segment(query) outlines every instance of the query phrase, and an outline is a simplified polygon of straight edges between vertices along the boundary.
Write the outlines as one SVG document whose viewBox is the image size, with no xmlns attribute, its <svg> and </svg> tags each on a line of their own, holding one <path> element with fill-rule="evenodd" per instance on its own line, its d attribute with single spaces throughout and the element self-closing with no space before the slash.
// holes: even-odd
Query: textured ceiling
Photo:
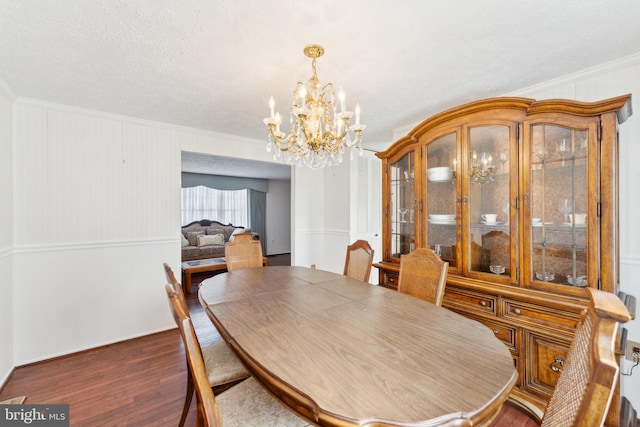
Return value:
<svg viewBox="0 0 640 427">
<path fill-rule="evenodd" d="M 640 0 L 522 0 L 514 3 L 501 0 L 458 0 L 454 2 L 415 0 L 317 0 L 313 2 L 294 0 L 0 0 L 0 77 L 16 95 L 151 120 L 216 131 L 264 141 L 266 133 L 262 120 L 268 113 L 267 99 L 273 93 L 279 110 L 286 114 L 296 82 L 311 76 L 310 60 L 303 55 L 304 46 L 313 42 L 325 46 L 325 55 L 317 60 L 319 80 L 345 88 L 348 108 L 359 102 L 362 107 L 362 122 L 368 125 L 363 138 L 366 146 L 384 148 L 392 142 L 393 131 L 460 103 L 506 93 L 640 52 Z"/>
</svg>

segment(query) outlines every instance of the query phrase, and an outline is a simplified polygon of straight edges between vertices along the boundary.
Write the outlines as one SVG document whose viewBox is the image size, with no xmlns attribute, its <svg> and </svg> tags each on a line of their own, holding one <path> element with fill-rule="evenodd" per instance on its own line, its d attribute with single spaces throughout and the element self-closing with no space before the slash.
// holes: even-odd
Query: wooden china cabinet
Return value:
<svg viewBox="0 0 640 427">
<path fill-rule="evenodd" d="M 377 154 L 383 166 L 383 260 L 377 264 L 381 285 L 397 289 L 400 256 L 420 247 L 432 248 L 450 263 L 443 306 L 486 324 L 510 350 L 520 378 L 511 400 L 538 418 L 542 415 L 563 365 L 581 310 L 587 305 L 586 286 L 618 293 L 619 277 L 618 254 L 618 147 L 617 126 L 631 116 L 631 95 L 591 103 L 555 99 L 541 101 L 525 98 L 495 98 L 470 103 L 435 115 L 423 122 L 385 151 Z M 620 398 L 617 391 L 606 423 L 611 426 L 619 425 Z"/>
</svg>

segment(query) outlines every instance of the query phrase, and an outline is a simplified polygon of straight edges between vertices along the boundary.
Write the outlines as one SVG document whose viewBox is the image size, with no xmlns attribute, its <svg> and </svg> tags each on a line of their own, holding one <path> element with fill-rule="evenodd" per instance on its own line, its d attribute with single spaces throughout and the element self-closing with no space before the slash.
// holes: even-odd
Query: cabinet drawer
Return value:
<svg viewBox="0 0 640 427">
<path fill-rule="evenodd" d="M 396 290 L 398 289 L 399 273 L 394 272 L 392 271 L 388 271 L 380 270 L 379 284 L 385 287 Z"/>
<path fill-rule="evenodd" d="M 527 355 L 524 370 L 524 374 L 523 387 L 525 391 L 536 395 L 545 399 L 549 399 L 557 382 L 569 349 L 571 343 L 570 340 L 548 335 L 532 332 L 525 329 L 523 332 L 524 340 L 523 350 Z"/>
<path fill-rule="evenodd" d="M 466 312 L 472 312 L 484 314 L 497 315 L 497 297 L 492 295 L 477 292 L 451 286 L 447 286 L 445 292 L 443 302 L 443 306 L 449 308 L 460 309 Z"/>
<path fill-rule="evenodd" d="M 493 319 L 468 315 L 468 317 L 478 321 L 491 329 L 495 336 L 505 344 L 513 356 L 517 356 L 519 351 L 518 341 L 518 328 Z"/>
<path fill-rule="evenodd" d="M 536 326 L 540 326 L 551 327 L 573 333 L 577 325 L 579 318 L 579 314 L 529 303 L 504 298 L 502 301 L 502 318 L 512 321 L 525 323 Z"/>
</svg>

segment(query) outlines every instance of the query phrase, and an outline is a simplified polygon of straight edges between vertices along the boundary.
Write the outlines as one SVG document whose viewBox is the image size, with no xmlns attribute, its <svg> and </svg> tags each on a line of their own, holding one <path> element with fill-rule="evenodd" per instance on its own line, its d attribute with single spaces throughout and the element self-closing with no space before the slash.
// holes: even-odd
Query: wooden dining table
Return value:
<svg viewBox="0 0 640 427">
<path fill-rule="evenodd" d="M 200 302 L 222 336 L 262 384 L 286 405 L 317 425 L 338 426 L 482 426 L 496 416 L 517 380 L 517 373 L 508 349 L 486 326 L 446 309 L 408 295 L 329 272 L 296 266 L 273 266 L 223 273 L 203 281 L 199 290 Z"/>
</svg>

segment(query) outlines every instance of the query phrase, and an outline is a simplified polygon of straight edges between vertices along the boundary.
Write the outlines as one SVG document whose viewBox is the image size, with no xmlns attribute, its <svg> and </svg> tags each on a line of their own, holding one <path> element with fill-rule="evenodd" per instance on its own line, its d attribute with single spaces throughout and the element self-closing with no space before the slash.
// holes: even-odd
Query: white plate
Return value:
<svg viewBox="0 0 640 427">
<path fill-rule="evenodd" d="M 485 221 L 481 221 L 482 224 L 489 225 L 499 225 L 504 223 L 501 221 L 492 222 L 490 223 Z"/>
<path fill-rule="evenodd" d="M 432 224 L 451 225 L 456 224 L 456 220 L 448 221 L 443 221 L 433 220 L 429 219 L 428 222 Z"/>
<path fill-rule="evenodd" d="M 575 227 L 578 228 L 582 227 L 586 227 L 586 223 L 584 224 L 575 224 Z M 566 226 L 570 226 L 574 225 L 574 224 L 566 222 L 562 224 Z"/>
<path fill-rule="evenodd" d="M 534 226 L 534 227 L 543 225 L 543 223 L 541 222 L 537 223 L 531 225 Z M 545 225 L 552 225 L 555 223 L 551 222 L 544 222 Z"/>
</svg>

